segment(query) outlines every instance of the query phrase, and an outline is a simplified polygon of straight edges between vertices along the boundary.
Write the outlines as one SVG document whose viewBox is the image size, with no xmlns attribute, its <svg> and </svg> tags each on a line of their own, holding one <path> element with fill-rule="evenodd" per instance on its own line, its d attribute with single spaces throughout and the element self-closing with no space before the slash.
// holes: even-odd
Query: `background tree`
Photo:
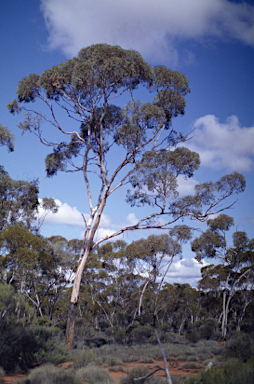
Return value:
<svg viewBox="0 0 254 384">
<path fill-rule="evenodd" d="M 38 179 L 30 182 L 21 180 L 13 180 L 1 165 L 0 167 L 0 231 L 7 226 L 17 224 L 21 225 L 31 230 L 38 232 L 40 229 L 46 216 L 50 212 L 55 213 L 58 211 L 58 207 L 53 198 L 43 198 L 40 202 L 38 196 L 39 192 L 38 185 Z M 39 208 L 42 208 L 43 213 L 39 217 L 38 212 Z"/>
<path fill-rule="evenodd" d="M 91 252 L 100 242 L 114 237 L 126 231 L 150 228 L 168 228 L 179 219 L 186 217 L 205 221 L 210 213 L 215 213 L 217 208 L 227 197 L 244 190 L 245 182 L 242 176 L 237 173 L 224 177 L 216 183 L 198 184 L 194 195 L 180 198 L 177 191 L 177 178 L 180 174 L 190 178 L 200 163 L 198 154 L 176 145 L 185 141 L 185 136 L 172 130 L 172 118 L 185 114 L 185 96 L 190 92 L 187 78 L 184 74 L 173 71 L 164 66 L 150 67 L 137 52 L 103 44 L 96 44 L 81 50 L 77 56 L 45 71 L 41 75 L 31 74 L 20 81 L 17 90 L 17 98 L 7 105 L 11 113 L 25 111 L 25 120 L 18 125 L 22 130 L 33 132 L 43 144 L 53 148 L 53 152 L 46 157 L 47 176 L 53 176 L 59 171 L 81 171 L 84 178 L 90 211 L 90 216 L 87 222 L 71 297 L 66 332 L 66 342 L 71 349 L 73 344 L 75 316 L 83 270 Z M 127 201 L 132 205 L 150 205 L 150 211 L 134 225 L 130 225 L 94 243 L 94 238 L 107 202 L 115 191 L 124 186 L 128 181 L 132 185 L 127 195 Z M 144 86 L 150 93 L 150 102 L 143 103 L 136 98 L 138 86 Z M 56 135 L 45 137 L 42 131 L 43 123 L 49 124 L 59 132 L 59 141 L 55 143 Z M 123 149 L 114 165 L 108 160 L 113 149 L 119 146 Z M 62 111 L 72 122 L 73 129 L 71 131 L 60 122 Z M 35 101 L 43 102 L 45 114 L 40 111 L 42 107 L 32 109 Z M 122 95 L 130 101 L 123 108 L 119 107 Z M 96 174 L 100 185 L 93 182 Z M 161 216 L 165 217 L 163 223 L 158 220 Z M 31 108 L 26 106 L 31 102 Z"/>
<path fill-rule="evenodd" d="M 245 232 L 241 232 L 237 231 L 233 233 L 233 247 L 227 246 L 226 233 L 234 223 L 233 218 L 223 214 L 214 219 L 208 220 L 207 224 L 209 228 L 206 232 L 202 233 L 200 237 L 196 239 L 192 242 L 192 249 L 196 254 L 196 258 L 200 260 L 205 257 L 212 258 L 217 258 L 223 263 L 202 270 L 203 278 L 198 286 L 203 287 L 209 283 L 212 286 L 222 289 L 223 299 L 222 322 L 221 326 L 222 330 L 222 337 L 225 338 L 227 333 L 228 317 L 231 299 L 241 284 L 246 283 L 246 279 L 252 278 L 254 263 L 254 240 L 249 240 Z"/>
<path fill-rule="evenodd" d="M 11 152 L 14 151 L 14 142 L 15 138 L 13 134 L 11 133 L 7 127 L 4 127 L 1 123 L 0 125 L 0 145 L 5 145 L 7 146 L 9 151 Z"/>
</svg>

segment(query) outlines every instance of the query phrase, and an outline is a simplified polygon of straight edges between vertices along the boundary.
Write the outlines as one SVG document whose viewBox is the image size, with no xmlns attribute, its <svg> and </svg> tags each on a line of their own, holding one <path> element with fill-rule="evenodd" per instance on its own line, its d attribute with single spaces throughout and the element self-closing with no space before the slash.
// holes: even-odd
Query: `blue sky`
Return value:
<svg viewBox="0 0 254 384">
<path fill-rule="evenodd" d="M 59 174 L 54 178 L 46 179 L 43 161 L 48 151 L 31 134 L 22 135 L 16 124 L 21 120 L 21 116 L 11 116 L 5 105 L 14 98 L 17 84 L 22 78 L 31 73 L 40 73 L 44 70 L 76 55 L 81 48 L 97 43 L 117 44 L 127 49 L 137 49 L 151 65 L 161 64 L 186 74 L 190 82 L 191 92 L 187 97 L 186 116 L 175 119 L 173 127 L 186 133 L 194 129 L 195 134 L 188 146 L 200 154 L 202 163 L 193 180 L 181 185 L 181 192 L 191 191 L 195 183 L 210 180 L 215 181 L 226 173 L 236 171 L 243 173 L 247 182 L 246 191 L 238 197 L 238 201 L 234 208 L 227 213 L 235 218 L 235 229 L 247 232 L 249 237 L 254 237 L 254 207 L 253 198 L 254 180 L 253 175 L 254 161 L 254 1 L 206 0 L 125 0 L 9 0 L 0 3 L 1 53 L 1 83 L 0 98 L 1 114 L 0 123 L 9 128 L 16 137 L 14 153 L 8 153 L 5 147 L 0 148 L 1 162 L 12 178 L 30 180 L 38 177 L 40 181 L 40 197 L 54 197 L 60 206 L 59 214 L 47 218 L 42 231 L 45 236 L 61 234 L 69 239 L 81 237 L 83 229 L 81 213 L 88 212 L 85 189 L 81 175 Z M 118 192 L 105 211 L 98 236 L 117 230 L 124 224 L 133 223 L 142 212 L 125 204 L 123 192 Z M 198 268 L 192 259 L 192 252 L 185 251 L 185 260 L 174 264 L 171 270 L 172 278 L 180 282 L 196 278 Z M 130 241 L 150 233 L 125 234 L 125 240 Z"/>
</svg>

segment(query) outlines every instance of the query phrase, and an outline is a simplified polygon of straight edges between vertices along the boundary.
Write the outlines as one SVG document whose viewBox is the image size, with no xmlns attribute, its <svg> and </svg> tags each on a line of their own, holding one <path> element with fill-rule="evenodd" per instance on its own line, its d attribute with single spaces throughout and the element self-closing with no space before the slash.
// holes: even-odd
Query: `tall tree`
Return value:
<svg viewBox="0 0 254 384">
<path fill-rule="evenodd" d="M 241 285 L 246 283 L 246 277 L 251 278 L 254 270 L 254 239 L 249 240 L 245 232 L 241 232 L 237 231 L 233 233 L 233 246 L 229 247 L 226 237 L 226 233 L 234 223 L 233 218 L 222 214 L 215 218 L 207 221 L 209 229 L 192 242 L 192 249 L 196 254 L 196 258 L 200 260 L 205 257 L 212 258 L 218 258 L 222 264 L 208 266 L 202 270 L 202 279 L 199 284 L 200 289 L 204 289 L 208 286 L 222 290 L 223 299 L 222 318 L 222 337 L 225 338 L 227 333 L 228 317 L 231 300 L 233 296 Z"/>
<path fill-rule="evenodd" d="M 179 198 L 177 190 L 177 176 L 191 177 L 200 164 L 199 155 L 183 147 L 175 147 L 180 143 L 184 143 L 187 138 L 172 129 L 172 118 L 185 114 L 185 97 L 190 91 L 187 78 L 184 74 L 173 71 L 164 66 L 150 67 L 137 52 L 103 44 L 96 44 L 81 50 L 77 56 L 45 71 L 41 75 L 31 74 L 21 80 L 18 85 L 17 98 L 7 105 L 11 113 L 25 111 L 25 120 L 18 125 L 22 130 L 33 132 L 43 144 L 53 148 L 53 152 L 46 157 L 47 176 L 53 176 L 59 171 L 74 172 L 79 171 L 83 174 L 90 211 L 90 216 L 87 222 L 84 237 L 70 301 L 66 335 L 66 342 L 71 349 L 73 345 L 75 315 L 82 274 L 90 253 L 100 242 L 114 237 L 126 231 L 150 228 L 170 228 L 171 224 L 184 217 L 205 221 L 209 214 L 216 212 L 216 208 L 229 196 L 244 190 L 245 182 L 242 176 L 237 173 L 224 177 L 216 183 L 211 182 L 197 185 L 195 195 Z M 126 226 L 112 234 L 94 242 L 95 235 L 108 200 L 116 190 L 124 186 L 128 182 L 132 185 L 127 195 L 127 201 L 132 205 L 150 205 L 150 211 L 133 225 Z M 147 89 L 150 102 L 142 102 L 137 99 L 138 94 L 135 89 L 143 85 L 143 90 Z M 59 132 L 59 141 L 55 142 L 57 135 L 51 134 L 52 130 L 47 130 L 48 138 L 42 130 L 43 122 Z M 115 147 L 122 148 L 112 163 L 110 156 Z M 72 123 L 71 131 L 68 124 L 62 117 L 64 112 Z M 122 109 L 120 105 L 128 98 L 129 102 Z M 33 108 L 35 100 L 39 102 L 38 108 Z M 45 107 L 41 113 L 41 102 Z M 164 222 L 157 220 L 163 216 Z M 94 183 L 95 175 L 99 179 Z M 30 102 L 31 108 L 26 107 Z"/>
</svg>

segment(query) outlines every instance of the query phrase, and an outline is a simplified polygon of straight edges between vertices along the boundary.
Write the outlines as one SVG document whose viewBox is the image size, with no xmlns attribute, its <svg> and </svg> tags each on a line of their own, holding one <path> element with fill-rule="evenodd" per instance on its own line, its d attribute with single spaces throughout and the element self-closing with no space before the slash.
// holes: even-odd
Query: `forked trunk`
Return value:
<svg viewBox="0 0 254 384">
<path fill-rule="evenodd" d="M 70 302 L 69 305 L 68 315 L 66 329 L 66 338 L 65 342 L 69 350 L 72 350 L 74 346 L 74 334 L 75 320 L 77 307 L 77 303 L 74 303 Z"/>
</svg>

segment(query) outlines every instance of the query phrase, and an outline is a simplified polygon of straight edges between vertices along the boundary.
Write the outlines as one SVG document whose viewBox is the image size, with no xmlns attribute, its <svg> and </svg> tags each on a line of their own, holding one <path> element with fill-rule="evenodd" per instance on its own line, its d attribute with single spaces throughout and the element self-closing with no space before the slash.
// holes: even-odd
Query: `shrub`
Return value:
<svg viewBox="0 0 254 384">
<path fill-rule="evenodd" d="M 4 377 L 5 376 L 5 372 L 3 368 L 1 366 L 0 369 L 0 377 Z"/>
<path fill-rule="evenodd" d="M 114 338 L 117 343 L 124 344 L 126 343 L 126 331 L 123 329 L 121 329 L 114 333 Z"/>
<path fill-rule="evenodd" d="M 30 374 L 29 374 L 27 379 L 23 379 L 18 381 L 17 384 L 46 384 L 44 383 L 51 384 L 73 384 L 74 382 L 74 377 L 75 373 L 73 370 L 57 367 L 51 364 L 46 364 L 46 365 L 33 369 Z"/>
<path fill-rule="evenodd" d="M 253 383 L 254 367 L 254 359 L 250 359 L 247 363 L 243 363 L 240 359 L 237 362 L 231 363 L 230 362 L 225 365 L 223 369 L 219 370 L 218 369 L 214 370 L 213 367 L 211 370 L 203 372 L 199 378 L 195 377 L 190 377 L 184 380 L 184 384 L 194 384 L 202 381 L 202 384 L 213 384 L 217 383 L 224 384 L 248 384 Z"/>
<path fill-rule="evenodd" d="M 146 356 L 144 356 L 144 357 L 139 359 L 138 361 L 141 363 L 154 363 L 154 359 L 150 357 Z"/>
<path fill-rule="evenodd" d="M 141 325 L 136 328 L 134 328 L 131 332 L 131 336 L 134 340 L 135 341 L 139 343 L 142 343 L 143 341 L 151 336 L 153 331 L 152 327 L 148 326 L 150 325 L 141 326 Z"/>
<path fill-rule="evenodd" d="M 27 369 L 33 367 L 35 363 L 39 364 L 49 362 L 56 364 L 68 360 L 69 356 L 67 348 L 59 342 L 61 336 L 58 329 L 52 327 L 38 326 L 32 326 L 24 327 L 19 324 L 5 323 L 4 321 L 0 323 L 0 364 L 5 370 L 14 371 L 18 363 L 21 369 Z"/>
<path fill-rule="evenodd" d="M 147 367 L 139 366 L 141 367 L 136 367 L 131 369 L 126 377 L 122 377 L 120 380 L 120 384 L 136 384 L 138 382 L 134 380 L 134 378 L 144 377 L 143 376 L 147 375 L 149 371 L 148 367 Z M 143 384 L 144 384 L 148 383 L 148 379 L 141 379 L 140 381 L 139 379 L 138 383 Z"/>
<path fill-rule="evenodd" d="M 218 335 L 216 331 L 217 331 L 218 324 L 216 320 L 212 319 L 207 319 L 203 320 L 200 320 L 194 323 L 188 323 L 186 338 L 192 342 L 196 342 L 202 339 L 208 340 L 213 339 L 214 339 L 214 335 L 217 339 Z"/>
<path fill-rule="evenodd" d="M 148 367 L 135 367 L 129 371 L 127 376 L 120 379 L 120 384 L 138 384 L 136 383 L 145 384 L 165 384 L 165 381 L 159 377 L 153 375 L 148 378 L 139 380 L 140 381 L 135 381 L 134 379 L 145 376 L 149 373 L 149 371 Z"/>
<path fill-rule="evenodd" d="M 118 358 L 114 359 L 109 359 L 111 360 L 107 361 L 107 364 L 111 367 L 115 366 L 120 365 L 122 364 L 122 360 L 121 359 L 117 359 Z"/>
<path fill-rule="evenodd" d="M 86 354 L 84 350 L 78 350 L 73 356 L 72 358 L 74 363 L 74 367 L 77 368 L 81 368 L 85 366 L 86 364 Z"/>
<path fill-rule="evenodd" d="M 126 371 L 124 367 L 122 366 L 112 366 L 111 368 L 110 366 L 108 370 L 112 372 L 122 372 L 126 373 Z"/>
<path fill-rule="evenodd" d="M 224 350 L 224 356 L 228 358 L 231 357 L 236 358 L 240 358 L 245 362 L 249 359 L 254 355 L 254 342 L 253 337 L 252 339 L 250 335 L 243 333 L 237 333 L 234 337 L 225 343 Z"/>
<path fill-rule="evenodd" d="M 203 367 L 203 365 L 199 363 L 193 362 L 184 362 L 186 363 L 182 364 L 181 369 L 202 369 Z"/>
<path fill-rule="evenodd" d="M 113 384 L 113 381 L 111 377 L 108 372 L 104 370 L 94 366 L 89 366 L 85 368 L 82 368 L 76 372 L 75 378 L 74 381 L 75 384 L 80 384 L 85 381 L 88 384 Z"/>
</svg>

